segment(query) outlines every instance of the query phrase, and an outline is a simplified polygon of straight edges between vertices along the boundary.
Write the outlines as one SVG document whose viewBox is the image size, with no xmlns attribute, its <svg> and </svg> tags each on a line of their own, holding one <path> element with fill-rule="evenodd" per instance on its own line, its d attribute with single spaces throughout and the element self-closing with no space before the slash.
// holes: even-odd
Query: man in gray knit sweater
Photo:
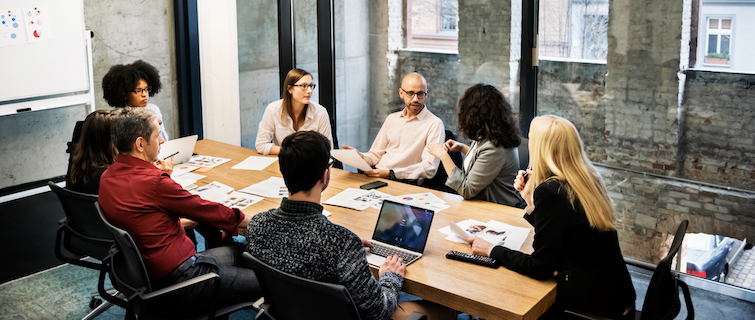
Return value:
<svg viewBox="0 0 755 320">
<path fill-rule="evenodd" d="M 405 267 L 397 256 L 390 257 L 379 269 L 379 282 L 372 277 L 365 256 L 366 242 L 344 227 L 330 223 L 322 213 L 323 208 L 320 204 L 321 193 L 328 185 L 330 178 L 330 144 L 326 137 L 314 131 L 293 133 L 282 142 L 279 158 L 280 169 L 291 195 L 283 199 L 279 208 L 258 214 L 252 218 L 247 231 L 248 246 L 247 251 L 264 262 L 282 271 L 313 280 L 344 285 L 349 291 L 363 319 L 388 319 L 397 308 L 397 300 L 402 284 Z"/>
<path fill-rule="evenodd" d="M 331 161 L 329 140 L 321 134 L 313 131 L 300 131 L 286 137 L 282 143 L 279 155 L 279 167 L 291 195 L 283 199 L 279 208 L 256 214 L 247 227 L 248 252 L 274 268 L 297 276 L 323 282 L 341 284 L 348 289 L 363 319 L 386 319 L 401 320 L 414 312 L 427 315 L 429 319 L 456 319 L 456 313 L 451 309 L 425 301 L 397 302 L 406 267 L 398 256 L 391 256 L 379 268 L 379 281 L 372 276 L 365 255 L 371 246 L 366 240 L 362 240 L 348 229 L 332 223 L 322 214 L 323 208 L 320 204 L 322 191 L 329 185 Z"/>
</svg>

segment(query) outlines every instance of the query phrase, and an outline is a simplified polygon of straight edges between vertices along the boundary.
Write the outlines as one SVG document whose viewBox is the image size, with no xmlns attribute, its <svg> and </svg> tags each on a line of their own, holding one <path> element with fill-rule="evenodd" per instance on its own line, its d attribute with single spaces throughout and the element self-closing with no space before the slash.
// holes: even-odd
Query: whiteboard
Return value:
<svg viewBox="0 0 755 320">
<path fill-rule="evenodd" d="M 0 5 L 0 15 L 5 16 L 0 22 L 0 76 L 0 104 L 5 101 L 39 98 L 90 90 L 89 69 L 85 34 L 83 0 L 1 0 Z M 41 11 L 28 16 L 24 9 L 37 9 Z M 13 39 L 9 38 L 9 30 L 19 31 Z M 26 41 L 6 45 L 10 42 L 18 39 L 22 36 Z M 34 36 L 32 29 L 39 29 L 41 37 Z M 19 23 L 18 27 L 13 27 L 12 23 Z M 40 22 L 33 26 L 29 23 Z M 7 19 L 11 16 L 17 20 Z M 21 13 L 19 18 L 16 12 Z"/>
</svg>

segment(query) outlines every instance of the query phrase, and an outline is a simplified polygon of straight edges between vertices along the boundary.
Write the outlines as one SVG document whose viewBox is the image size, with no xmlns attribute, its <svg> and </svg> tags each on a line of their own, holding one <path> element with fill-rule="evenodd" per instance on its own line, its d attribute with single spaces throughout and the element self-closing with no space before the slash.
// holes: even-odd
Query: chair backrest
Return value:
<svg viewBox="0 0 755 320">
<path fill-rule="evenodd" d="M 441 162 L 437 168 L 436 175 L 432 178 L 424 182 L 422 186 L 432 188 L 434 189 L 452 193 L 456 193 L 456 191 L 445 185 L 448 175 L 446 171 L 442 162 Z M 456 166 L 461 168 L 463 161 L 462 157 L 461 152 L 447 152 Z M 456 140 L 456 136 L 453 132 L 449 130 L 445 130 L 446 141 L 451 139 Z"/>
<path fill-rule="evenodd" d="M 665 319 L 674 319 L 679 313 L 681 306 L 677 281 L 671 272 L 671 265 L 673 258 L 678 252 L 682 244 L 689 222 L 685 219 L 680 225 L 677 230 L 671 246 L 667 255 L 661 260 L 651 278 L 643 305 L 640 319 L 656 319 L 660 320 Z"/>
<path fill-rule="evenodd" d="M 270 304 L 269 312 L 276 320 L 299 319 L 360 319 L 358 311 L 348 291 L 344 286 L 306 279 L 277 270 L 256 258 L 247 252 L 243 252 L 243 257 L 247 265 L 254 270 L 263 292 L 265 302 Z"/>
<path fill-rule="evenodd" d="M 57 196 L 63 208 L 67 218 L 65 222 L 61 227 L 63 233 L 61 245 L 68 251 L 77 255 L 87 255 L 102 261 L 107 256 L 110 248 L 114 243 L 113 235 L 112 235 L 100 218 L 94 204 L 98 200 L 98 196 L 94 195 L 81 193 L 62 188 L 50 181 L 48 185 Z"/>
<path fill-rule="evenodd" d="M 144 263 L 137 247 L 133 239 L 128 232 L 113 225 L 107 220 L 99 203 L 95 203 L 96 208 L 102 221 L 110 231 L 114 237 L 116 244 L 116 248 L 111 255 L 110 268 L 110 273 L 112 284 L 117 290 L 126 295 L 126 299 L 132 299 L 137 293 L 148 293 L 152 291 L 152 287 Z"/>
<path fill-rule="evenodd" d="M 517 147 L 517 151 L 519 162 L 520 171 L 521 170 L 525 170 L 528 168 L 529 162 L 529 158 L 528 141 L 530 141 L 526 138 L 522 137 L 520 145 Z"/>
</svg>

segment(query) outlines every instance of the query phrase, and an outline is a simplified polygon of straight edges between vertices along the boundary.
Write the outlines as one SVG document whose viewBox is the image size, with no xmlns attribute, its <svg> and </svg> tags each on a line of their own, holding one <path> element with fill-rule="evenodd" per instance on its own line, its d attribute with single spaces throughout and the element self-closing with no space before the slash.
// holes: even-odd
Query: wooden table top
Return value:
<svg viewBox="0 0 755 320">
<path fill-rule="evenodd" d="M 407 267 L 402 291 L 484 319 L 536 319 L 556 301 L 556 282 L 554 278 L 544 281 L 535 280 L 502 267 L 494 269 L 444 258 L 447 251 L 454 250 L 472 253 L 468 245 L 445 240 L 445 235 L 437 231 L 451 222 L 472 219 L 483 221 L 494 220 L 519 227 L 533 228 L 523 219 L 522 209 L 477 200 L 464 200 L 461 196 L 378 178 L 389 185 L 378 190 L 389 194 L 396 195 L 430 192 L 444 200 L 450 207 L 435 215 L 423 257 Z M 233 159 L 203 174 L 207 177 L 197 182 L 197 186 L 217 181 L 239 190 L 274 176 L 281 177 L 277 161 L 262 171 L 236 170 L 230 168 L 252 155 L 260 156 L 253 150 L 209 140 L 197 141 L 194 153 Z M 380 210 L 371 207 L 362 211 L 327 205 L 323 206 L 333 214 L 327 219 L 349 229 L 363 239 L 370 239 Z M 348 188 L 356 188 L 360 185 L 377 180 L 368 176 L 332 168 L 330 185 L 323 193 L 322 202 Z M 267 198 L 243 210 L 245 214 L 253 215 L 279 206 L 281 199 Z M 521 252 L 531 253 L 534 236 L 533 230 L 523 245 Z M 377 274 L 378 268 L 371 266 L 373 274 Z"/>
</svg>

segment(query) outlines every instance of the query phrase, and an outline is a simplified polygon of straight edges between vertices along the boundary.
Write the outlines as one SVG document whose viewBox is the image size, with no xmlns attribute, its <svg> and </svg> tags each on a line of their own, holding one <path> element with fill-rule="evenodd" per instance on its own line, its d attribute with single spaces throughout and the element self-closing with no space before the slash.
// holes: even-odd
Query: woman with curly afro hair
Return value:
<svg viewBox="0 0 755 320">
<path fill-rule="evenodd" d="M 114 65 L 103 78 L 102 87 L 104 94 L 104 98 L 110 106 L 118 108 L 127 107 L 143 107 L 156 113 L 160 122 L 161 130 L 161 136 L 165 141 L 169 140 L 163 122 L 162 115 L 158 106 L 149 103 L 149 98 L 160 92 L 161 86 L 159 71 L 153 66 L 148 63 L 141 60 L 137 60 L 131 64 L 123 65 Z"/>
<path fill-rule="evenodd" d="M 526 205 L 512 184 L 520 167 L 515 148 L 521 143 L 520 131 L 510 106 L 501 92 L 491 85 L 477 84 L 466 90 L 458 104 L 458 130 L 466 137 L 474 141 L 470 146 L 450 139 L 442 146 L 436 143 L 428 145 L 429 152 L 440 159 L 448 175 L 446 185 L 457 191 L 464 199 L 476 199 L 522 208 Z M 449 151 L 463 153 L 465 158 L 462 168 L 456 167 L 448 154 Z"/>
</svg>

